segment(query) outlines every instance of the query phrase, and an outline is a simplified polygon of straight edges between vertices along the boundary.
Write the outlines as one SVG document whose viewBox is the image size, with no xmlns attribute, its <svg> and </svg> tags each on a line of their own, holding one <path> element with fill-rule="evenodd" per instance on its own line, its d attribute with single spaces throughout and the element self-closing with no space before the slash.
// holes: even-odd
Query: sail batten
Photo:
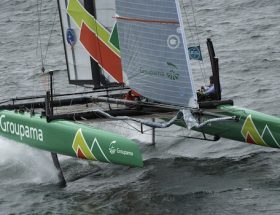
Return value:
<svg viewBox="0 0 280 215">
<path fill-rule="evenodd" d="M 151 100 L 174 105 L 189 107 L 194 107 L 196 98 L 193 88 L 190 65 L 188 61 L 188 53 L 186 43 L 183 38 L 184 37 L 182 24 L 178 14 L 178 6 L 175 0 L 116 0 L 116 5 L 117 21 L 119 37 L 121 58 L 124 78 L 127 85 L 138 93 Z"/>
<path fill-rule="evenodd" d="M 174 21 L 170 20 L 158 20 L 146 19 L 142 19 L 131 17 L 123 17 L 117 16 L 116 18 L 120 20 L 124 20 L 132 22 L 137 22 L 150 23 L 165 24 L 179 24 L 179 22 L 175 20 Z"/>
</svg>

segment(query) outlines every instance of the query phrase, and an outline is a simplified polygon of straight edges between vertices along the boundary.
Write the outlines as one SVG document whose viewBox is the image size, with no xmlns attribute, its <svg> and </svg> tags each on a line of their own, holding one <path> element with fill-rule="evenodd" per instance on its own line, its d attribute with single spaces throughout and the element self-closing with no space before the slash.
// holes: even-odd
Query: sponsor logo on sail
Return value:
<svg viewBox="0 0 280 215">
<path fill-rule="evenodd" d="M 165 72 L 161 71 L 154 70 L 144 69 L 141 67 L 140 68 L 140 73 L 145 75 L 159 77 L 165 77 Z"/>
<path fill-rule="evenodd" d="M 140 67 L 140 73 L 145 75 L 159 77 L 163 78 L 167 78 L 171 80 L 175 80 L 179 79 L 180 74 L 177 71 L 178 69 L 176 65 L 170 62 L 166 62 L 166 63 L 169 67 L 169 71 L 162 71 L 154 70 L 142 69 L 144 68 Z"/>
<path fill-rule="evenodd" d="M 179 47 L 180 43 L 180 38 L 176 35 L 170 35 L 167 40 L 167 44 L 170 49 L 177 49 Z"/>
<path fill-rule="evenodd" d="M 202 56 L 200 46 L 192 46 L 194 47 L 190 47 L 188 48 L 189 54 L 189 56 L 191 60 L 197 60 L 202 61 Z"/>
<path fill-rule="evenodd" d="M 2 132 L 12 135 L 18 136 L 21 139 L 19 140 L 23 140 L 23 138 L 26 138 L 38 141 L 43 142 L 44 138 L 43 131 L 40 129 L 26 125 L 19 123 L 13 122 L 6 119 L 6 115 L 0 115 L 0 128 Z"/>
<path fill-rule="evenodd" d="M 76 42 L 77 41 L 75 32 L 72 28 L 68 28 L 66 33 L 67 37 L 67 41 L 69 45 L 74 46 Z"/>
<path fill-rule="evenodd" d="M 170 66 L 170 71 L 168 72 L 166 72 L 167 77 L 172 80 L 177 80 L 179 77 L 179 73 L 175 72 L 178 68 L 177 67 L 177 66 L 170 62 L 167 62 L 167 65 Z"/>
</svg>

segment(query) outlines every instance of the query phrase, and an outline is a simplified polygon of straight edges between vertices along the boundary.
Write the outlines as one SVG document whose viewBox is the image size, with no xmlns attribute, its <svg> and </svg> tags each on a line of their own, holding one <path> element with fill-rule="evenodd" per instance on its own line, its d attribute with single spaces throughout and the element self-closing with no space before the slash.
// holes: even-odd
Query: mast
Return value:
<svg viewBox="0 0 280 215">
<path fill-rule="evenodd" d="M 101 77 L 102 75 L 101 70 L 98 64 L 95 60 L 90 57 L 91 65 L 92 75 L 93 81 L 93 85 L 97 88 L 101 86 Z M 96 14 L 96 8 L 95 1 L 91 0 L 84 0 L 84 6 L 87 11 L 95 18 L 97 17 Z M 103 79 L 104 80 L 105 80 L 104 76 Z"/>
</svg>

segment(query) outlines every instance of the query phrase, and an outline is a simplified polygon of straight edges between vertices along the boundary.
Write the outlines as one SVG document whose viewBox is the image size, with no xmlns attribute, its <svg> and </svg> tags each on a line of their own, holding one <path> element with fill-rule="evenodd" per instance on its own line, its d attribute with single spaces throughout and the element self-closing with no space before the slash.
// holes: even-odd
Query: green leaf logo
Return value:
<svg viewBox="0 0 280 215">
<path fill-rule="evenodd" d="M 166 76 L 171 80 L 178 80 L 179 78 L 179 73 L 175 72 L 177 71 L 174 71 L 178 69 L 176 65 L 170 62 L 166 62 L 168 66 L 172 67 L 171 68 L 169 72 L 166 72 Z"/>
</svg>

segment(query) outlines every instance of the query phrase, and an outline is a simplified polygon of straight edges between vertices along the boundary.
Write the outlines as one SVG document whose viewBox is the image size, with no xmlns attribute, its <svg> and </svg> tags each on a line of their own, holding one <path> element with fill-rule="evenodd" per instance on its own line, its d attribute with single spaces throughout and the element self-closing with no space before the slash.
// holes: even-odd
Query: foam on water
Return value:
<svg viewBox="0 0 280 215">
<path fill-rule="evenodd" d="M 189 134 L 176 127 L 157 132 L 156 147 L 147 146 L 151 141 L 151 135 L 141 135 L 125 123 L 103 123 L 95 122 L 94 126 L 120 134 L 139 143 L 145 159 L 145 167 L 141 169 L 116 166 L 60 157 L 63 170 L 68 181 L 68 188 L 58 189 L 50 184 L 57 182 L 56 171 L 52 163 L 49 153 L 42 152 L 20 144 L 0 138 L 0 214 L 49 214 L 169 214 L 279 214 L 280 151 L 258 147 L 223 139 L 218 142 L 210 143 L 182 138 Z M 192 1 L 194 5 L 202 48 L 204 52 L 207 75 L 211 74 L 210 70 L 205 42 L 206 38 L 211 37 L 221 64 L 221 79 L 224 98 L 233 98 L 237 105 L 279 116 L 280 96 L 279 91 L 280 69 L 280 24 L 280 5 L 278 0 L 236 0 L 232 1 L 210 0 Z M 37 48 L 38 34 L 37 17 L 37 0 L 16 1 L 2 0 L 0 4 L 0 63 L 1 99 L 31 94 L 42 88 L 40 73 L 40 57 Z M 47 62 L 47 69 L 62 70 L 55 74 L 56 82 L 55 87 L 57 93 L 78 89 L 68 85 L 63 53 L 59 22 L 56 20 Z M 56 11 L 56 0 L 43 1 L 42 25 L 43 47 L 45 48 Z M 200 71 L 194 65 L 194 75 L 198 88 L 202 84 Z"/>
<path fill-rule="evenodd" d="M 13 185 L 18 184 L 29 184 L 36 183 L 34 184 L 51 183 L 57 183 L 57 171 L 54 166 L 49 153 L 38 150 L 32 148 L 10 140 L 0 137 L 0 184 L 9 184 Z"/>
</svg>

